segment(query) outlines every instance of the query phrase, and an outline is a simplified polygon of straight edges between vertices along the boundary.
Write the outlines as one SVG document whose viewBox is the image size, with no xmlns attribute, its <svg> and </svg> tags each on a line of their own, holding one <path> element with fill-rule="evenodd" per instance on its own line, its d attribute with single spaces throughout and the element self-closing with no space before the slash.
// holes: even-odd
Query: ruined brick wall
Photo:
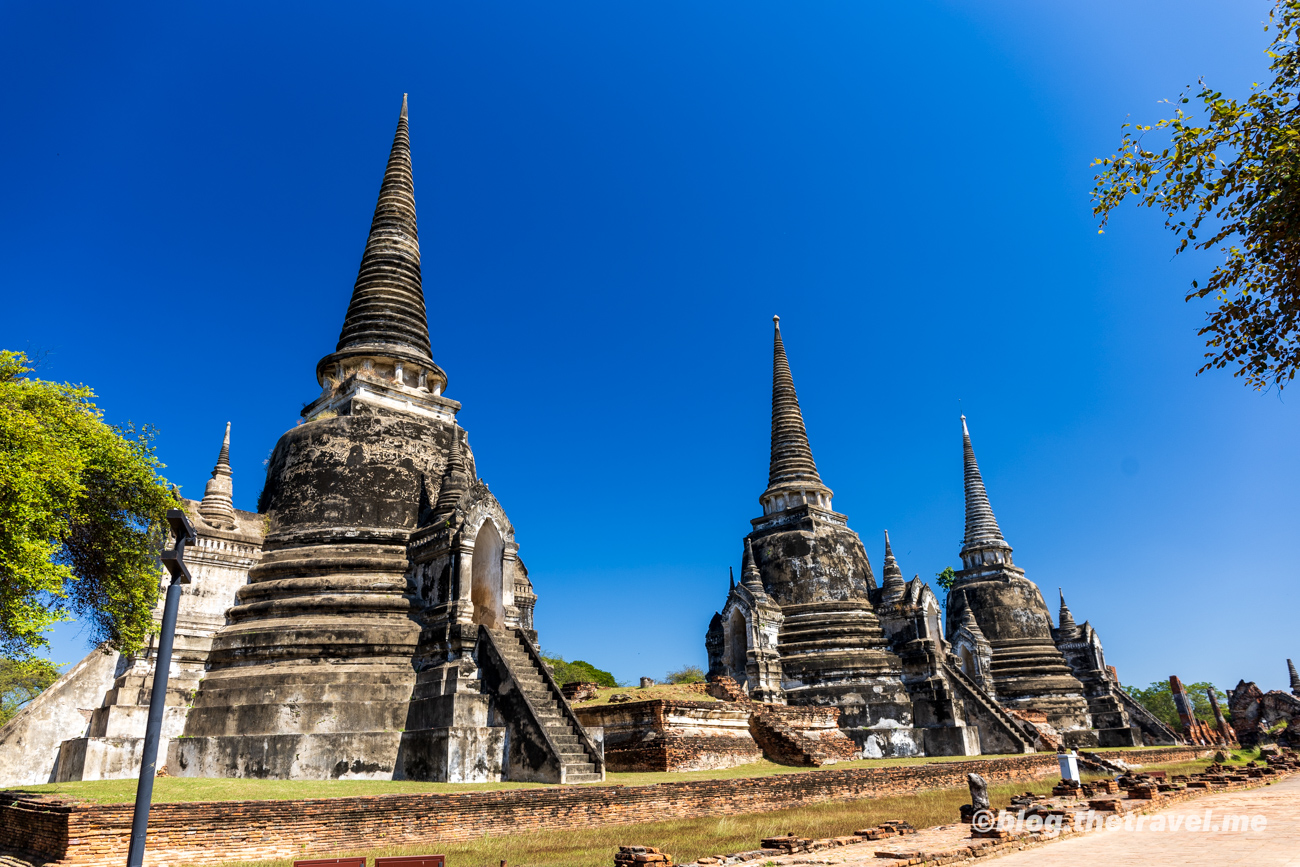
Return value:
<svg viewBox="0 0 1300 867">
<path fill-rule="evenodd" d="M 606 769 L 615 772 L 680 771 L 728 768 L 756 761 L 764 756 L 749 731 L 749 705 L 720 702 L 699 702 L 657 699 L 616 705 L 576 706 L 575 713 L 584 726 L 603 728 Z"/>
<path fill-rule="evenodd" d="M 1059 772 L 1055 754 L 1036 754 L 903 766 L 811 771 L 737 780 L 673 782 L 647 786 L 578 786 L 436 794 L 413 794 L 292 801 L 203 802 L 153 805 L 146 863 L 212 864 L 225 861 L 299 857 L 383 846 L 438 843 L 496 834 L 646 822 L 703 815 L 731 815 L 780 810 L 813 803 L 874 798 L 942 788 L 967 787 L 966 774 L 978 771 L 992 784 L 1028 781 L 1054 776 Z M 128 851 L 132 806 L 75 803 L 14 793 L 0 793 L 0 855 L 24 855 L 30 860 L 59 860 L 62 867 L 119 867 Z M 1137 763 L 1187 761 L 1207 752 L 1193 747 L 1100 753 Z"/>
<path fill-rule="evenodd" d="M 0 860 L 7 856 L 38 862 L 49 860 L 68 850 L 70 818 L 76 807 L 73 803 L 50 798 L 32 797 L 10 797 L 0 792 Z M 130 820 L 128 816 L 128 843 Z"/>
</svg>

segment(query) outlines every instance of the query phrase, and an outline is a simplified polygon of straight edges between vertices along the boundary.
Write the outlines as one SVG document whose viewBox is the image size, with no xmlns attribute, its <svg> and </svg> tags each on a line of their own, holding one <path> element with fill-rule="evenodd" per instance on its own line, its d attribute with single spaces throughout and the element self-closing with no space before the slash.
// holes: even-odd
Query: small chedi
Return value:
<svg viewBox="0 0 1300 867">
<path fill-rule="evenodd" d="M 965 755 L 1029 751 L 1045 747 L 1122 746 L 1174 742 L 1175 734 L 1125 695 L 1106 661 L 1097 632 L 1088 622 L 1077 626 L 1062 596 L 1059 623 L 1055 626 L 1040 591 L 1012 561 L 1012 551 L 994 517 L 963 417 L 966 511 L 962 564 L 948 598 L 946 623 L 941 623 L 939 602 L 933 590 L 917 577 L 905 581 L 886 534 L 882 580 L 877 584 L 868 556 L 845 515 L 833 510 L 832 491 L 818 475 L 779 326 L 775 319 L 769 483 L 759 498 L 762 512 L 743 541 L 741 582 L 732 582 L 724 607 L 712 617 L 705 640 L 711 678 L 730 677 L 758 702 L 838 710 L 840 729 L 858 745 L 861 755 Z"/>
<path fill-rule="evenodd" d="M 200 540 L 191 557 L 194 579 L 183 595 L 164 731 L 170 776 L 580 782 L 603 780 L 603 758 L 538 655 L 532 617 L 536 598 L 505 511 L 479 476 L 467 434 L 455 421 L 461 404 L 445 396 L 448 376 L 433 360 L 421 273 L 405 96 L 368 239 L 337 347 L 315 366 L 320 395 L 303 409 L 303 422 L 283 435 L 271 456 L 257 514 L 233 509 L 228 433 L 203 502 L 185 501 Z M 152 653 L 129 659 L 96 650 L 0 732 L 0 784 L 123 777 L 136 775 L 152 680 Z"/>
</svg>

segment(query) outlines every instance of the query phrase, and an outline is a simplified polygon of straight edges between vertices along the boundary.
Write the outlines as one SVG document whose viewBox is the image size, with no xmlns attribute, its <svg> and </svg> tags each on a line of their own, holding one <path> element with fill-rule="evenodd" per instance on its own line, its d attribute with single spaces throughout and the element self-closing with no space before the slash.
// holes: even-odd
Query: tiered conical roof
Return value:
<svg viewBox="0 0 1300 867">
<path fill-rule="evenodd" d="M 761 499 L 782 491 L 798 490 L 819 492 L 829 498 L 832 492 L 821 480 L 812 454 L 779 325 L 779 316 L 774 316 L 774 346 L 769 484 Z"/>
<path fill-rule="evenodd" d="M 906 589 L 906 583 L 891 548 L 888 532 L 886 529 L 885 534 L 885 552 L 883 570 L 882 590 L 884 599 L 888 601 L 895 601 L 903 595 Z"/>
<path fill-rule="evenodd" d="M 1300 676 L 1290 658 L 1287 661 L 1290 679 L 1290 683 L 1293 694 L 1300 696 Z"/>
<path fill-rule="evenodd" d="M 453 425 L 447 464 L 438 497 L 433 508 L 432 514 L 434 522 L 452 513 L 463 495 L 469 489 L 471 481 L 460 444 L 460 427 Z"/>
<path fill-rule="evenodd" d="M 1058 587 L 1058 592 L 1060 596 L 1060 606 L 1058 618 L 1059 628 L 1059 632 L 1062 637 L 1070 638 L 1074 637 L 1078 634 L 1079 629 L 1073 618 L 1072 614 L 1064 599 L 1063 590 Z"/>
<path fill-rule="evenodd" d="M 370 353 L 426 365 L 437 370 L 432 358 L 421 273 L 407 109 L 407 98 L 404 94 L 401 112 L 358 274 L 335 353 L 322 360 L 321 367 L 340 357 Z"/>
<path fill-rule="evenodd" d="M 973 449 L 965 416 L 961 415 L 963 437 L 965 501 L 965 532 L 962 551 L 963 557 L 969 551 L 995 548 L 1010 552 L 1011 548 L 1004 538 L 992 510 Z"/>
<path fill-rule="evenodd" d="M 969 605 L 963 611 L 960 627 L 964 628 L 974 636 L 980 639 L 984 639 L 985 637 L 974 615 L 973 610 Z"/>
<path fill-rule="evenodd" d="M 212 472 L 210 480 L 206 483 L 204 496 L 198 508 L 200 516 L 211 526 L 223 529 L 234 529 L 237 525 L 233 502 L 233 475 L 229 460 L 229 453 L 231 425 L 228 421 L 216 464 Z"/>
<path fill-rule="evenodd" d="M 766 596 L 766 591 L 762 583 L 761 575 L 757 567 L 753 554 L 751 540 L 746 537 L 742 565 L 742 584 L 756 596 Z"/>
</svg>

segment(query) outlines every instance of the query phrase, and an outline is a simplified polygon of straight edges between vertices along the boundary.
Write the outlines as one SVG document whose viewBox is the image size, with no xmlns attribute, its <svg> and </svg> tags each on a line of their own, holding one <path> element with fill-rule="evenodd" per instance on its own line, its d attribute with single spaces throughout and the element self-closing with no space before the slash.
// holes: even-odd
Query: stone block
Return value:
<svg viewBox="0 0 1300 867">
<path fill-rule="evenodd" d="M 126 779 L 139 776 L 144 742 L 142 737 L 85 737 L 64 741 L 61 745 L 55 772 L 56 782 Z M 165 766 L 170 740 L 163 737 L 158 745 L 159 768 Z"/>
<path fill-rule="evenodd" d="M 392 779 L 471 783 L 503 781 L 507 734 L 505 727 L 454 726 L 403 733 Z"/>
<path fill-rule="evenodd" d="M 166 768 L 172 777 L 222 777 L 292 779 L 392 779 L 402 735 L 401 731 L 379 732 L 197 737 L 174 738 L 169 747 Z"/>
<path fill-rule="evenodd" d="M 925 756 L 973 756 L 981 754 L 980 735 L 979 730 L 972 726 L 944 726 L 916 730 L 921 733 L 924 752 Z"/>
</svg>

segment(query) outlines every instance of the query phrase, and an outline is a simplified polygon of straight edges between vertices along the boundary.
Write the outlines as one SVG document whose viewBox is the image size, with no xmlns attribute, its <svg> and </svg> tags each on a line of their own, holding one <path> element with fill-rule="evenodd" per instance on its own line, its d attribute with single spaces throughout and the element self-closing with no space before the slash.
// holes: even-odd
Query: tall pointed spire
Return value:
<svg viewBox="0 0 1300 867">
<path fill-rule="evenodd" d="M 400 116 L 354 288 L 335 352 L 323 359 L 318 366 L 318 378 L 323 378 L 331 364 L 349 357 L 375 356 L 415 367 L 396 376 L 400 384 L 424 383 L 426 373 L 435 381 L 428 386 L 445 387 L 445 374 L 433 363 L 422 284 L 406 98 L 404 93 Z"/>
<path fill-rule="evenodd" d="M 432 511 L 434 522 L 452 513 L 463 495 L 469 488 L 471 482 L 460 444 L 460 428 L 453 424 L 447 463 L 439 494 Z"/>
<path fill-rule="evenodd" d="M 774 316 L 774 346 L 769 484 L 760 499 L 767 514 L 806 503 L 830 510 L 832 493 L 820 478 L 812 454 L 781 334 L 778 316 Z"/>
<path fill-rule="evenodd" d="M 198 510 L 203 519 L 211 526 L 223 529 L 234 529 L 237 525 L 232 497 L 233 491 L 233 476 L 229 460 L 229 450 L 231 425 L 228 421 L 216 464 L 212 472 L 210 480 L 206 483 L 205 493 Z"/>
<path fill-rule="evenodd" d="M 408 124 L 407 98 L 404 93 L 401 112 L 354 290 L 337 346 L 338 350 L 365 344 L 397 344 L 421 354 L 432 361 L 422 284 Z"/>
<path fill-rule="evenodd" d="M 734 591 L 736 584 L 734 577 L 734 572 L 733 568 L 729 566 L 729 589 Z"/>
<path fill-rule="evenodd" d="M 906 583 L 892 551 L 887 529 L 885 535 L 885 552 L 883 570 L 882 590 L 884 599 L 891 602 L 895 601 L 905 593 Z"/>
<path fill-rule="evenodd" d="M 1290 685 L 1293 694 L 1300 698 L 1300 674 L 1298 674 L 1295 666 L 1289 658 L 1287 661 L 1290 679 Z"/>
<path fill-rule="evenodd" d="M 766 595 L 762 582 L 761 575 L 757 567 L 753 553 L 750 539 L 746 537 L 742 566 L 742 585 L 756 595 Z"/>
<path fill-rule="evenodd" d="M 1010 563 L 1011 547 L 1005 540 L 994 516 L 974 453 L 965 416 L 961 415 L 963 438 L 965 502 L 965 535 L 961 554 L 968 569 L 976 560 L 971 558 L 978 552 L 995 549 L 1003 553 L 996 557 L 996 561 Z"/>
<path fill-rule="evenodd" d="M 1058 618 L 1058 630 L 1060 635 L 1065 638 L 1072 638 L 1077 636 L 1079 629 L 1073 618 L 1072 614 L 1065 601 L 1062 588 L 1058 588 L 1058 592 L 1060 596 L 1060 606 Z"/>
</svg>

